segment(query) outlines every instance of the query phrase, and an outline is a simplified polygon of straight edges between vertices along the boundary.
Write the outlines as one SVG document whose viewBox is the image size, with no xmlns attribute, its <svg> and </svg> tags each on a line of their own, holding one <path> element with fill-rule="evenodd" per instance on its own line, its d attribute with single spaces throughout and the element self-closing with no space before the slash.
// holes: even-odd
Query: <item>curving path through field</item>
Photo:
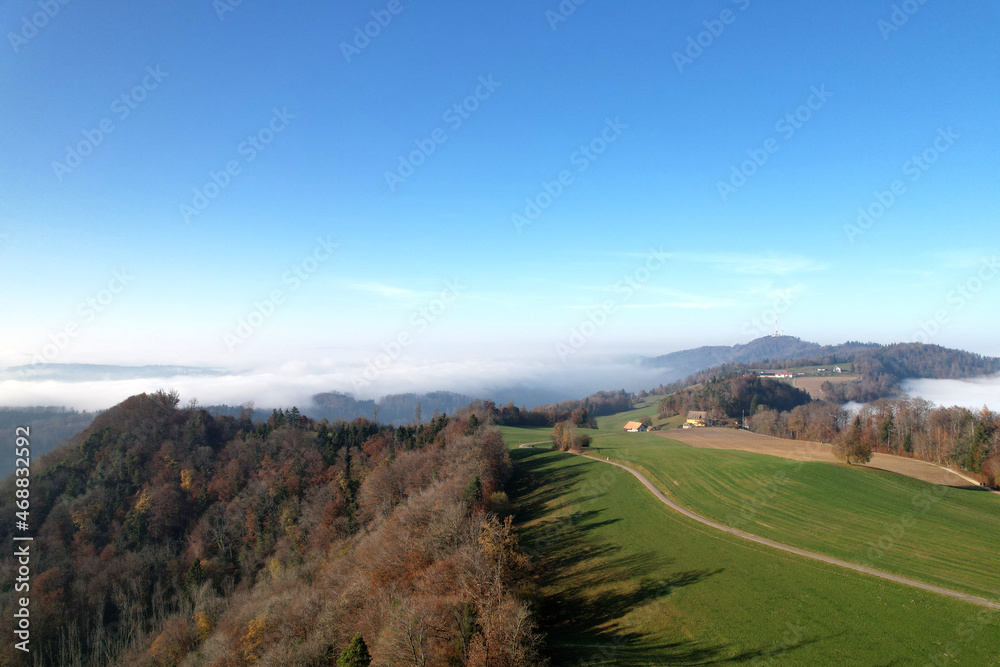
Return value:
<svg viewBox="0 0 1000 667">
<path fill-rule="evenodd" d="M 929 584 L 817 553 L 804 550 L 767 539 L 721 524 L 698 514 L 680 505 L 663 494 L 646 476 L 630 466 L 581 453 L 569 452 L 569 453 L 620 468 L 627 471 L 635 477 L 659 500 L 673 510 L 698 522 L 737 537 L 783 551 L 902 584 L 960 600 L 984 607 L 1000 610 L 1000 602 Z M 538 444 L 547 444 L 544 442 L 522 444 L 519 448 L 530 448 Z"/>
</svg>

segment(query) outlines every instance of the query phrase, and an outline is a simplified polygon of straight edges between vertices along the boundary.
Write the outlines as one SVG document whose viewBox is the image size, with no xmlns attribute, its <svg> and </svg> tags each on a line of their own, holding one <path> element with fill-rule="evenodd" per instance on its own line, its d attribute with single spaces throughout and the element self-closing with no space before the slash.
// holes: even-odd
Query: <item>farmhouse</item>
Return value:
<svg viewBox="0 0 1000 667">
<path fill-rule="evenodd" d="M 689 411 L 687 417 L 686 424 L 693 426 L 698 426 L 702 427 L 707 425 L 707 412 L 703 411 Z"/>
<path fill-rule="evenodd" d="M 639 422 L 634 421 L 630 421 L 625 424 L 624 428 L 626 432 L 643 432 L 647 431 L 647 427 Z"/>
</svg>

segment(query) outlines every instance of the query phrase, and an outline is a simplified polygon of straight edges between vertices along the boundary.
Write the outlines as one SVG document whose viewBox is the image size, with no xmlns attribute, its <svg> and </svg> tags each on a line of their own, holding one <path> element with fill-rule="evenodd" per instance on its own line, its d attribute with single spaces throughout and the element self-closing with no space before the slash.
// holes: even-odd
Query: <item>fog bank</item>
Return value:
<svg viewBox="0 0 1000 667">
<path fill-rule="evenodd" d="M 994 411 L 1000 411 L 1000 376 L 963 380 L 937 379 L 915 379 L 903 381 L 902 386 L 907 396 L 920 397 L 942 406 L 951 406 L 955 405 L 977 410 L 985 405 Z"/>
<path fill-rule="evenodd" d="M 294 404 L 306 410 L 314 394 L 333 391 L 348 393 L 360 399 L 376 399 L 389 394 L 450 391 L 505 403 L 509 400 L 531 407 L 539 404 L 582 397 L 599 390 L 625 389 L 631 391 L 650 389 L 665 381 L 663 370 L 643 367 L 631 360 L 605 359 L 578 363 L 561 363 L 508 360 L 478 360 L 400 364 L 363 376 L 356 366 L 340 367 L 330 363 L 291 362 L 275 368 L 200 374 L 190 373 L 137 378 L 135 372 L 123 368 L 118 374 L 103 367 L 100 374 L 89 377 L 76 366 L 59 368 L 49 372 L 32 374 L 12 372 L 0 373 L 0 406 L 50 405 L 85 410 L 106 409 L 132 395 L 159 390 L 176 390 L 185 404 L 193 398 L 203 405 L 222 404 L 239 405 L 252 400 L 257 407 L 290 407 Z"/>
</svg>

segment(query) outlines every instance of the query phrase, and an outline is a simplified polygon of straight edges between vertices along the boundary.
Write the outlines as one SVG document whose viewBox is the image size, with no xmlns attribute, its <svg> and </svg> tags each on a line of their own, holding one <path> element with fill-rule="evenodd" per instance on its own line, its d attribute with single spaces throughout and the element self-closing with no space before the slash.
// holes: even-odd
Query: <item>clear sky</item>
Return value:
<svg viewBox="0 0 1000 667">
<path fill-rule="evenodd" d="M 851 0 L 835 3 L 742 0 L 693 3 L 572 1 L 481 3 L 376 0 L 354 3 L 205 0 L 167 4 L 7 0 L 0 9 L 5 44 L 0 45 L 0 366 L 32 362 L 171 363 L 243 368 L 285 363 L 363 366 L 381 351 L 395 362 L 455 363 L 472 372 L 503 360 L 570 361 L 588 356 L 658 354 L 702 344 L 735 344 L 770 332 L 777 308 L 784 332 L 817 342 L 922 340 L 999 355 L 1000 94 L 1000 8 L 992 1 L 901 3 Z"/>
</svg>

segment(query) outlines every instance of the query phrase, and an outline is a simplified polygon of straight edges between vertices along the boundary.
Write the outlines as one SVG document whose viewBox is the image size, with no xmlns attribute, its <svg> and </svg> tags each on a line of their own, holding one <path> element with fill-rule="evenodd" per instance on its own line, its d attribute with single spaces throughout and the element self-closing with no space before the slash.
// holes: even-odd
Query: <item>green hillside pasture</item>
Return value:
<svg viewBox="0 0 1000 667">
<path fill-rule="evenodd" d="M 996 665 L 1000 663 L 994 640 L 1000 633 L 1000 613 L 770 549 L 709 529 L 669 510 L 623 470 L 577 456 L 540 449 L 513 449 L 518 472 L 514 495 L 521 508 L 522 546 L 528 551 L 542 578 L 541 617 L 554 665 L 628 666 L 718 664 L 789 665 Z"/>
<path fill-rule="evenodd" d="M 650 396 L 636 404 L 632 410 L 599 417 L 597 419 L 598 431 L 610 433 L 622 431 L 625 424 L 630 421 L 639 421 L 644 416 L 652 417 L 654 426 L 658 426 L 668 420 L 658 420 L 657 416 L 659 400 L 663 397 L 655 396 Z"/>
<path fill-rule="evenodd" d="M 882 470 L 817 462 L 806 463 L 750 452 L 693 448 L 655 434 L 621 434 L 595 440 L 593 454 L 635 464 L 666 493 L 692 510 L 736 528 L 780 542 L 938 585 L 990 598 L 1000 598 L 1000 496 L 982 491 L 943 487 Z"/>
<path fill-rule="evenodd" d="M 544 427 L 518 427 L 500 426 L 499 429 L 502 433 L 508 445 L 516 446 L 522 444 L 541 442 L 549 442 L 553 428 L 548 426 Z M 587 433 L 592 432 L 588 430 Z"/>
</svg>

